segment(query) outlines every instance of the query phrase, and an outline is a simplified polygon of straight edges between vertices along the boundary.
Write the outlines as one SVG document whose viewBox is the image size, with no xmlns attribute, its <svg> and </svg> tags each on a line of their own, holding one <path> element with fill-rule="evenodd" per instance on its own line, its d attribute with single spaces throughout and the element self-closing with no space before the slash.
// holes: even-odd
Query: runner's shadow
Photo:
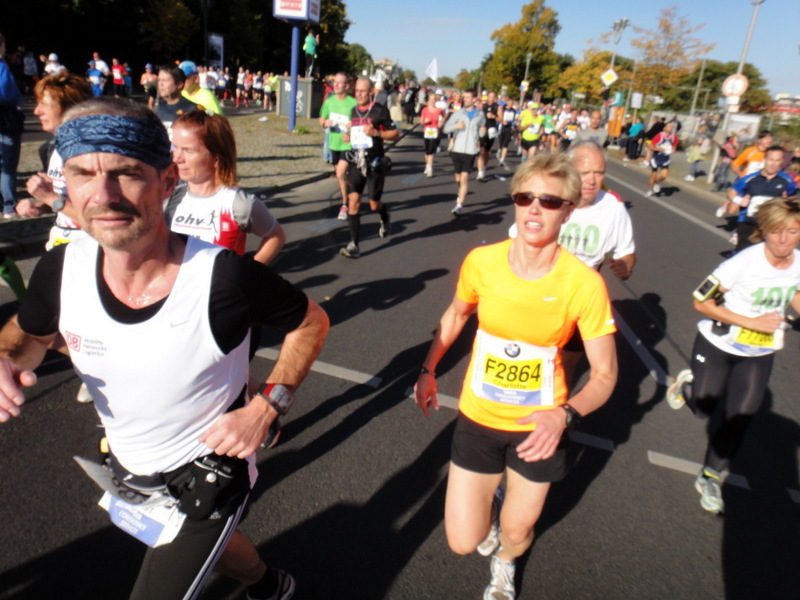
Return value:
<svg viewBox="0 0 800 600">
<path fill-rule="evenodd" d="M 726 599 L 731 600 L 748 600 L 754 598 L 800 598 L 800 576 L 797 569 L 797 558 L 800 554 L 800 514 L 797 503 L 790 498 L 787 488 L 799 490 L 797 457 L 800 444 L 800 426 L 797 422 L 772 412 L 772 393 L 768 391 L 762 406 L 750 425 L 740 452 L 733 461 L 733 470 L 747 478 L 751 491 L 728 485 L 723 486 L 725 510 L 722 544 L 722 563 Z"/>
</svg>

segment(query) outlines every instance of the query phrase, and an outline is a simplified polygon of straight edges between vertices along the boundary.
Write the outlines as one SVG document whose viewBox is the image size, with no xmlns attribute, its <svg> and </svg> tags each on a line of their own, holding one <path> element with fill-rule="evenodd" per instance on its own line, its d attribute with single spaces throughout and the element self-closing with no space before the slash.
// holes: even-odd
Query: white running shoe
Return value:
<svg viewBox="0 0 800 600">
<path fill-rule="evenodd" d="M 82 383 L 76 396 L 76 400 L 81 403 L 89 403 L 93 401 L 92 397 L 85 383 Z"/>
<path fill-rule="evenodd" d="M 484 180 L 485 176 L 485 171 L 483 170 L 479 170 L 477 176 L 476 175 L 476 180 L 480 181 Z"/>
<path fill-rule="evenodd" d="M 655 193 L 651 190 L 648 190 L 645 194 L 646 197 L 652 197 L 654 194 Z"/>
<path fill-rule="evenodd" d="M 485 590 L 483 596 L 484 600 L 515 600 L 515 588 L 514 584 L 515 572 L 515 562 L 508 563 L 499 558 L 496 553 L 492 555 L 490 567 L 491 571 L 491 578 L 490 583 Z"/>
<path fill-rule="evenodd" d="M 341 221 L 347 221 L 348 214 L 348 210 L 346 205 L 343 204 L 340 208 L 337 218 Z"/>
<path fill-rule="evenodd" d="M 463 208 L 462 204 L 457 203 L 453 209 L 451 210 L 451 214 L 455 217 L 457 218 L 461 216 L 462 208 Z"/>
<path fill-rule="evenodd" d="M 703 508 L 708 511 L 717 514 L 724 512 L 724 503 L 721 493 L 721 483 L 718 478 L 707 476 L 704 469 L 698 476 L 695 482 L 695 488 L 701 495 L 700 503 Z"/>
<path fill-rule="evenodd" d="M 722 205 L 716 210 L 715 215 L 718 218 L 723 218 L 727 212 L 726 209 L 725 205 Z"/>
<path fill-rule="evenodd" d="M 674 382 L 669 387 L 667 391 L 666 397 L 668 404 L 672 409 L 677 410 L 685 406 L 684 385 L 693 381 L 693 372 L 689 369 L 683 369 L 677 376 Z"/>
<path fill-rule="evenodd" d="M 695 177 L 691 175 L 686 175 L 684 178 L 685 181 L 694 181 L 695 179 Z"/>
<path fill-rule="evenodd" d="M 661 187 L 657 182 L 655 185 L 654 183 L 653 190 L 655 194 L 656 194 L 660 193 L 661 189 Z"/>
</svg>

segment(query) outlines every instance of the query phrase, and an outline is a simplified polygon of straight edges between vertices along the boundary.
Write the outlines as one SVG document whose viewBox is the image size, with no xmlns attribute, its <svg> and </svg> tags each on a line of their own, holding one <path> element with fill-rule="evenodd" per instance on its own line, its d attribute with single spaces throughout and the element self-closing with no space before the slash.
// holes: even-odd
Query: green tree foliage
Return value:
<svg viewBox="0 0 800 600">
<path fill-rule="evenodd" d="M 266 5 L 258 0 L 231 0 L 228 5 L 229 23 L 229 31 L 235 32 L 235 35 L 229 34 L 225 36 L 225 46 L 226 62 L 233 67 L 243 66 L 252 70 L 261 70 L 261 50 L 263 46 L 264 34 L 263 26 L 264 22 L 264 16 L 263 11 Z"/>
<path fill-rule="evenodd" d="M 583 104 L 597 104 L 601 102 L 606 88 L 601 79 L 601 75 L 610 68 L 612 53 L 609 51 L 598 51 L 593 48 L 585 51 L 583 60 L 564 68 L 559 74 L 556 85 L 558 96 L 570 98 L 573 93 L 582 93 L 586 95 Z M 614 69 L 618 76 L 618 84 L 627 87 L 626 83 L 630 81 L 633 64 L 632 60 L 617 56 Z"/>
<path fill-rule="evenodd" d="M 320 71 L 323 75 L 335 73 L 347 69 L 349 56 L 347 45 L 344 41 L 345 35 L 350 25 L 350 21 L 347 16 L 346 7 L 342 0 L 322 0 L 321 7 L 320 22 L 317 28 L 320 35 L 320 42 L 318 48 Z"/>
<path fill-rule="evenodd" d="M 708 60 L 703 71 L 703 77 L 699 87 L 709 89 L 706 101 L 706 91 L 699 91 L 696 109 L 709 108 L 714 108 L 723 96 L 721 92 L 722 84 L 727 77 L 736 73 L 738 66 L 737 62 L 722 63 L 718 61 Z M 744 64 L 743 73 L 749 80 L 748 89 L 742 97 L 740 111 L 745 112 L 753 112 L 762 110 L 771 103 L 769 93 L 766 87 L 766 82 L 758 69 L 749 63 Z M 686 112 L 690 110 L 702 65 L 698 64 L 692 71 L 685 74 L 678 82 L 676 87 L 664 91 L 662 95 L 665 101 L 664 106 L 672 110 Z"/>
<path fill-rule="evenodd" d="M 673 5 L 662 10 L 655 29 L 651 30 L 633 26 L 634 31 L 640 35 L 631 41 L 631 45 L 639 50 L 640 57 L 637 62 L 636 77 L 636 87 L 647 94 L 658 94 L 678 84 L 681 79 L 696 66 L 699 60 L 714 48 L 716 44 L 707 44 L 698 38 L 692 36 L 705 25 L 692 26 L 687 18 L 677 13 L 677 7 Z"/>
<path fill-rule="evenodd" d="M 373 58 L 361 44 L 349 44 L 347 47 L 348 52 L 347 67 L 346 71 L 350 73 L 361 74 L 365 69 L 370 70 L 374 64 Z"/>
<path fill-rule="evenodd" d="M 531 89 L 550 89 L 556 80 L 554 76 L 557 71 L 558 55 L 553 52 L 556 36 L 560 30 L 556 11 L 546 6 L 543 0 L 535 0 L 522 7 L 522 18 L 516 23 L 505 25 L 493 33 L 491 38 L 495 45 L 494 50 L 484 65 L 483 88 L 497 90 L 506 85 L 510 96 L 519 94 L 519 85 L 525 76 L 526 57 L 530 52 L 531 58 L 528 78 L 531 82 Z"/>
<path fill-rule="evenodd" d="M 140 24 L 144 33 L 139 43 L 159 55 L 168 56 L 180 56 L 182 51 L 186 46 L 192 34 L 200 25 L 200 19 L 191 12 L 182 0 L 148 0 L 144 17 Z"/>
</svg>

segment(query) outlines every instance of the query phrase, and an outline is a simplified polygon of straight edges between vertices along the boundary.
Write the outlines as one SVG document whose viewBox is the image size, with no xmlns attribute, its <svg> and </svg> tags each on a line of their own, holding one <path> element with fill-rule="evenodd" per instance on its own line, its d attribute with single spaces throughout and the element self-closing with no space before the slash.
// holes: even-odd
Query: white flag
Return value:
<svg viewBox="0 0 800 600">
<path fill-rule="evenodd" d="M 437 60 L 438 59 L 434 58 L 425 71 L 426 75 L 432 79 L 436 83 L 438 83 L 438 65 Z"/>
</svg>

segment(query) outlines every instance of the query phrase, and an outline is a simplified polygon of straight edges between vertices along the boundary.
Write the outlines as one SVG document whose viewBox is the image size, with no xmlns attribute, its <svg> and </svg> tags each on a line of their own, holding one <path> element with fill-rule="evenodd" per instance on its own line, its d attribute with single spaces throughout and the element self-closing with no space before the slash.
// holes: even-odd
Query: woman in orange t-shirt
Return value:
<svg viewBox="0 0 800 600">
<path fill-rule="evenodd" d="M 462 389 L 452 447 L 445 510 L 445 528 L 451 550 L 462 555 L 476 550 L 491 558 L 491 580 L 484 597 L 513 600 L 515 560 L 532 545 L 534 526 L 542 510 L 551 483 L 564 477 L 567 471 L 565 431 L 608 400 L 616 382 L 617 364 L 613 335 L 615 328 L 605 285 L 600 275 L 559 246 L 557 241 L 561 225 L 568 220 L 580 193 L 580 175 L 563 155 L 541 153 L 522 164 L 511 183 L 518 237 L 471 251 L 461 269 L 456 294 L 442 318 L 415 387 L 415 400 L 427 417 L 430 406 L 438 410 L 435 368 L 477 308 L 479 324 L 469 368 Z M 567 402 L 567 390 L 559 352 L 578 327 L 585 344 L 591 373 L 588 383 Z"/>
</svg>

